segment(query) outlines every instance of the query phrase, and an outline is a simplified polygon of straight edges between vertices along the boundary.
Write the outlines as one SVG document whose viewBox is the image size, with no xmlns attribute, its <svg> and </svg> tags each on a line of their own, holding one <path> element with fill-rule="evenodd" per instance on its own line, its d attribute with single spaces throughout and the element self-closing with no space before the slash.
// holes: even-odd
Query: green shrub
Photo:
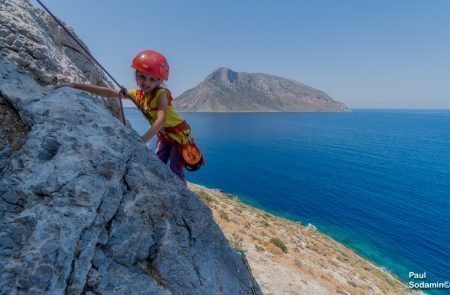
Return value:
<svg viewBox="0 0 450 295">
<path fill-rule="evenodd" d="M 288 251 L 287 247 L 286 246 L 280 239 L 276 238 L 271 238 L 270 242 L 272 243 L 279 248 L 285 253 L 289 252 Z"/>
<path fill-rule="evenodd" d="M 229 218 L 227 213 L 222 210 L 219 210 L 219 216 L 223 219 L 229 221 Z"/>
<path fill-rule="evenodd" d="M 268 227 L 271 225 L 266 221 L 264 220 L 259 220 L 259 222 L 262 226 L 267 228 Z"/>
</svg>

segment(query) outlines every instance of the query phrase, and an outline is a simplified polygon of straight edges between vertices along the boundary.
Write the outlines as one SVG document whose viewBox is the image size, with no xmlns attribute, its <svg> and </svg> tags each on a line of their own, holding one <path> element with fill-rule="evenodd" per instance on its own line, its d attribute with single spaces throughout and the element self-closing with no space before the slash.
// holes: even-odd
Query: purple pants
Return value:
<svg viewBox="0 0 450 295">
<path fill-rule="evenodd" d="M 161 161 L 166 164 L 170 160 L 170 167 L 171 171 L 177 175 L 184 182 L 186 182 L 182 164 L 182 156 L 177 145 L 165 140 L 158 140 L 155 152 Z"/>
</svg>

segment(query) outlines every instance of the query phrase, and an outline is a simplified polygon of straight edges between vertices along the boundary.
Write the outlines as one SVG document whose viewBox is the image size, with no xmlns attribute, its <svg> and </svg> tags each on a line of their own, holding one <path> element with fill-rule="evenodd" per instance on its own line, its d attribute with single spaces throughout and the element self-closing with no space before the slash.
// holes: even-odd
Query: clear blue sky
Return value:
<svg viewBox="0 0 450 295">
<path fill-rule="evenodd" d="M 324 91 L 332 97 L 352 108 L 450 108 L 450 0 L 421 1 L 411 0 L 346 0 L 284 1 L 250 0 L 208 1 L 204 0 L 178 1 L 131 0 L 127 1 L 85 0 L 70 1 L 52 0 L 42 0 L 54 13 L 73 27 L 99 61 L 119 80 L 127 87 L 134 87 L 133 73 L 130 67 L 131 60 L 142 49 L 154 49 L 166 55 L 172 70 L 167 85 L 177 95 L 195 86 L 216 68 L 224 66 L 236 71 L 266 73 L 293 79 Z"/>
</svg>

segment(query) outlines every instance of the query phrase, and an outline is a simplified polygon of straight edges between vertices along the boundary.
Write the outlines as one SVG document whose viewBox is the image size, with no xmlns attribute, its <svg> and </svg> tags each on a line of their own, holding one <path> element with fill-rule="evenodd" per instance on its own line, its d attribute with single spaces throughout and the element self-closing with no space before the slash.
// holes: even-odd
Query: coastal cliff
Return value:
<svg viewBox="0 0 450 295">
<path fill-rule="evenodd" d="M 201 197 L 204 202 L 212 209 L 214 218 L 234 248 L 245 252 L 254 277 L 259 283 L 264 294 L 358 294 L 362 295 L 373 294 L 424 294 L 421 292 L 408 289 L 406 285 L 392 274 L 364 259 L 351 250 L 320 232 L 311 224 L 306 225 L 279 217 L 246 204 L 237 198 L 218 189 L 212 189 L 194 184 L 189 184 L 189 188 Z"/>
</svg>

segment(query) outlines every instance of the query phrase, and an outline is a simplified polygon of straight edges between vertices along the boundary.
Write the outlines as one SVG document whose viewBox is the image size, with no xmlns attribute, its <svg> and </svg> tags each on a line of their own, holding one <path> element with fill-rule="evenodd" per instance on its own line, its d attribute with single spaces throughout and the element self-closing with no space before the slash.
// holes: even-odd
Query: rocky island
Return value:
<svg viewBox="0 0 450 295">
<path fill-rule="evenodd" d="M 337 112 L 348 111 L 347 107 L 343 104 L 334 100 L 324 92 L 293 80 L 266 74 L 254 73 L 235 72 L 227 68 L 219 68 L 207 76 L 205 80 L 195 87 L 183 93 L 174 99 L 174 104 L 178 110 L 188 112 Z"/>
</svg>

